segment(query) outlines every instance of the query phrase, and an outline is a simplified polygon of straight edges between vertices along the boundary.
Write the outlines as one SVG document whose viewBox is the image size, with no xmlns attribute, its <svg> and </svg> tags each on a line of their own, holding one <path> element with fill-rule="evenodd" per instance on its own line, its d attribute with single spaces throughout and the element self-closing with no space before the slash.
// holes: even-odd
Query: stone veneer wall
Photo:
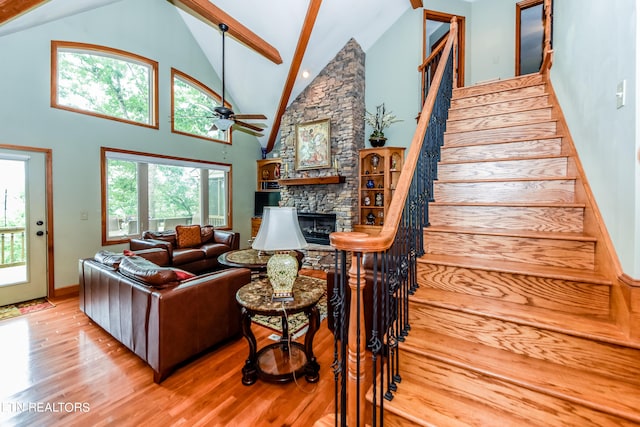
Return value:
<svg viewBox="0 0 640 427">
<path fill-rule="evenodd" d="M 285 186 L 281 189 L 281 206 L 294 206 L 300 212 L 336 213 L 336 231 L 352 231 L 353 225 L 357 219 L 358 181 L 358 150 L 364 148 L 365 78 L 365 55 L 358 43 L 352 38 L 335 57 L 291 104 L 284 113 L 281 124 L 280 156 L 283 163 L 283 171 L 288 170 L 287 177 L 291 178 L 331 176 L 337 174 L 334 168 L 299 171 L 295 171 L 295 126 L 302 123 L 329 118 L 331 139 L 331 165 L 338 160 L 338 173 L 346 178 L 345 184 Z M 326 269 L 326 264 L 322 262 L 320 268 Z"/>
</svg>

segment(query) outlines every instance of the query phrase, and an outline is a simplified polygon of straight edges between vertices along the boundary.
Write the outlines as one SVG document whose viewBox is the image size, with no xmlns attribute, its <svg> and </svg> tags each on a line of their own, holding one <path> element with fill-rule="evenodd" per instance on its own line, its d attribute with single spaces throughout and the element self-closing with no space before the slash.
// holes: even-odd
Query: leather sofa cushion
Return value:
<svg viewBox="0 0 640 427">
<path fill-rule="evenodd" d="M 147 239 L 162 240 L 170 243 L 175 246 L 176 244 L 176 234 L 174 230 L 160 231 L 152 231 L 148 230 L 143 232 L 142 239 Z"/>
<path fill-rule="evenodd" d="M 203 244 L 200 248 L 205 254 L 205 258 L 216 258 L 220 255 L 226 252 L 230 252 L 230 247 L 226 245 L 218 243 L 211 243 L 207 244 Z"/>
<path fill-rule="evenodd" d="M 173 252 L 173 265 L 183 265 L 188 263 L 197 261 L 205 259 L 205 253 L 199 248 L 187 248 L 183 249 L 175 249 Z"/>
<path fill-rule="evenodd" d="M 199 225 L 195 225 L 185 226 L 179 225 L 175 227 L 176 233 L 177 248 L 189 248 L 201 245 L 201 228 Z"/>
<path fill-rule="evenodd" d="M 153 287 L 162 288 L 179 284 L 176 272 L 170 268 L 160 267 L 144 258 L 137 256 L 124 257 L 121 262 L 119 268 L 120 273 L 130 278 L 138 280 Z"/>
</svg>

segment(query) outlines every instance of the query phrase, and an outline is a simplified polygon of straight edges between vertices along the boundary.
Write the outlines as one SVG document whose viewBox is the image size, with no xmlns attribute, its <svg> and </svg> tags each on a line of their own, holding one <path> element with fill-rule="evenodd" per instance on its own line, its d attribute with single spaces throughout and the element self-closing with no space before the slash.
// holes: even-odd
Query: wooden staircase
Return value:
<svg viewBox="0 0 640 427">
<path fill-rule="evenodd" d="M 384 425 L 465 426 L 623 426 L 640 425 L 640 344 L 615 323 L 614 287 L 603 238 L 594 225 L 594 216 L 570 137 L 564 134 L 561 115 L 547 84 L 540 75 L 532 75 L 455 90 L 434 192 L 436 201 L 429 206 L 430 227 L 424 229 L 426 254 L 418 262 L 419 289 L 410 300 L 411 332 L 401 347 L 400 360 L 402 380 L 393 400 L 385 403 Z"/>
</svg>

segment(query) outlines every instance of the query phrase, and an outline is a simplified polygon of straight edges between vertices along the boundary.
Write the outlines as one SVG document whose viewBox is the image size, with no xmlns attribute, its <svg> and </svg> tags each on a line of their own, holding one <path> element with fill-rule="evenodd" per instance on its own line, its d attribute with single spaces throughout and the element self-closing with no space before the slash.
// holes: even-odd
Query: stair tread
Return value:
<svg viewBox="0 0 640 427">
<path fill-rule="evenodd" d="M 463 183 L 486 182 L 507 182 L 530 181 L 547 181 L 570 180 L 575 180 L 577 177 L 568 175 L 566 176 L 544 177 L 522 178 L 494 178 L 478 179 L 456 180 L 438 180 L 433 183 L 439 184 L 446 183 Z"/>
<path fill-rule="evenodd" d="M 514 237 L 534 238 L 539 239 L 567 240 L 596 242 L 597 238 L 585 233 L 573 232 L 554 232 L 544 231 L 522 230 L 503 229 L 497 228 L 493 229 L 468 227 L 466 228 L 461 227 L 445 226 L 431 225 L 423 229 L 427 232 L 443 232 L 448 233 L 471 234 L 488 235 Z"/>
<path fill-rule="evenodd" d="M 576 269 L 539 265 L 535 265 L 510 261 L 496 261 L 478 258 L 445 255 L 431 254 L 426 254 L 416 260 L 421 263 L 428 263 L 458 267 L 464 267 L 492 271 L 497 271 L 507 273 L 536 276 L 546 278 L 552 278 L 611 286 L 611 281 L 607 279 L 598 272 Z"/>
<path fill-rule="evenodd" d="M 629 340 L 624 333 L 610 319 L 594 316 L 575 315 L 533 306 L 524 307 L 520 304 L 500 301 L 496 299 L 457 293 L 436 289 L 422 287 L 410 298 L 412 302 L 436 306 L 450 310 L 465 312 L 486 317 L 493 318 L 557 332 L 564 334 L 608 343 L 636 348 L 640 348 L 640 344 Z M 571 328 L 566 326 L 571 324 Z"/>
<path fill-rule="evenodd" d="M 512 161 L 531 161 L 549 159 L 560 159 L 567 158 L 570 156 L 561 154 L 559 155 L 541 155 L 531 156 L 511 157 L 501 158 L 479 159 L 464 160 L 450 161 L 440 161 L 438 165 L 465 164 L 474 163 L 492 163 Z"/>
<path fill-rule="evenodd" d="M 525 75 L 503 80 L 495 80 L 478 83 L 474 85 L 455 88 L 452 91 L 452 99 L 462 99 L 477 96 L 481 94 L 495 92 L 503 92 L 520 89 L 533 86 L 544 86 L 545 84 L 542 79 L 532 75 Z M 512 86 L 504 88 L 500 86 L 511 83 L 509 82 L 517 82 L 518 86 Z M 473 93 L 465 94 L 468 92 L 480 92 L 478 93 Z M 496 89 L 490 89 L 493 85 Z"/>
<path fill-rule="evenodd" d="M 499 207 L 530 207 L 534 208 L 539 207 L 548 207 L 571 208 L 583 208 L 587 205 L 583 203 L 572 203 L 564 202 L 566 203 L 558 202 L 554 203 L 548 202 L 497 202 L 493 203 L 485 202 L 439 202 L 429 202 L 429 206 L 476 206 Z"/>
<path fill-rule="evenodd" d="M 435 359 L 464 369 L 471 370 L 536 391 L 574 402 L 602 412 L 617 415 L 640 423 L 640 412 L 638 412 L 638 401 L 640 401 L 640 385 L 610 378 L 584 370 L 568 367 L 503 350 L 436 333 L 421 331 L 412 331 L 407 340 L 399 345 L 402 349 Z M 413 376 L 407 369 L 404 378 Z M 412 337 L 414 333 L 421 336 Z"/>
<path fill-rule="evenodd" d="M 414 425 L 429 427 L 439 426 L 458 427 L 485 425 L 493 425 L 510 426 L 521 425 L 522 420 L 486 405 L 454 395 L 431 385 L 426 385 L 413 379 L 413 375 L 404 375 L 398 389 L 391 401 L 384 401 L 385 412 L 388 411 L 409 421 Z M 371 403 L 373 394 L 371 387 L 366 394 L 367 400 Z"/>
<path fill-rule="evenodd" d="M 556 118 L 549 118 L 551 119 L 536 120 L 532 120 L 526 123 L 522 124 L 511 124 L 509 123 L 502 125 L 487 127 L 483 127 L 482 129 L 474 130 L 445 131 L 444 136 L 476 132 L 480 131 L 484 131 L 496 129 L 504 129 L 514 127 L 520 127 L 538 124 L 557 122 L 559 120 Z"/>
</svg>

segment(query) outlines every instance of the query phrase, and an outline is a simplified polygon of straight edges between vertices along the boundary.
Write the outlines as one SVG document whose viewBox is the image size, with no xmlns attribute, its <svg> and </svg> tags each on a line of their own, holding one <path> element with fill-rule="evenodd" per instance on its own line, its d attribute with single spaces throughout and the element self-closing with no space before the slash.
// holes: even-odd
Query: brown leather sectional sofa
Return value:
<svg viewBox="0 0 640 427">
<path fill-rule="evenodd" d="M 236 232 L 215 229 L 211 226 L 200 226 L 201 236 L 199 242 L 185 246 L 181 246 L 177 238 L 176 230 L 158 231 L 144 231 L 140 239 L 130 239 L 130 250 L 137 251 L 155 248 L 160 248 L 166 250 L 168 257 L 168 263 L 162 265 L 178 267 L 196 274 L 213 271 L 219 269 L 218 257 L 223 253 L 239 249 L 240 234 Z"/>
<path fill-rule="evenodd" d="M 185 272 L 174 268 L 160 267 L 140 256 L 127 256 L 101 252 L 95 258 L 79 260 L 80 307 L 92 320 L 146 362 L 154 370 L 154 380 L 157 384 L 167 377 L 177 366 L 228 339 L 241 336 L 240 310 L 234 296 L 240 287 L 250 282 L 250 269 L 233 268 L 180 280 Z"/>
</svg>

